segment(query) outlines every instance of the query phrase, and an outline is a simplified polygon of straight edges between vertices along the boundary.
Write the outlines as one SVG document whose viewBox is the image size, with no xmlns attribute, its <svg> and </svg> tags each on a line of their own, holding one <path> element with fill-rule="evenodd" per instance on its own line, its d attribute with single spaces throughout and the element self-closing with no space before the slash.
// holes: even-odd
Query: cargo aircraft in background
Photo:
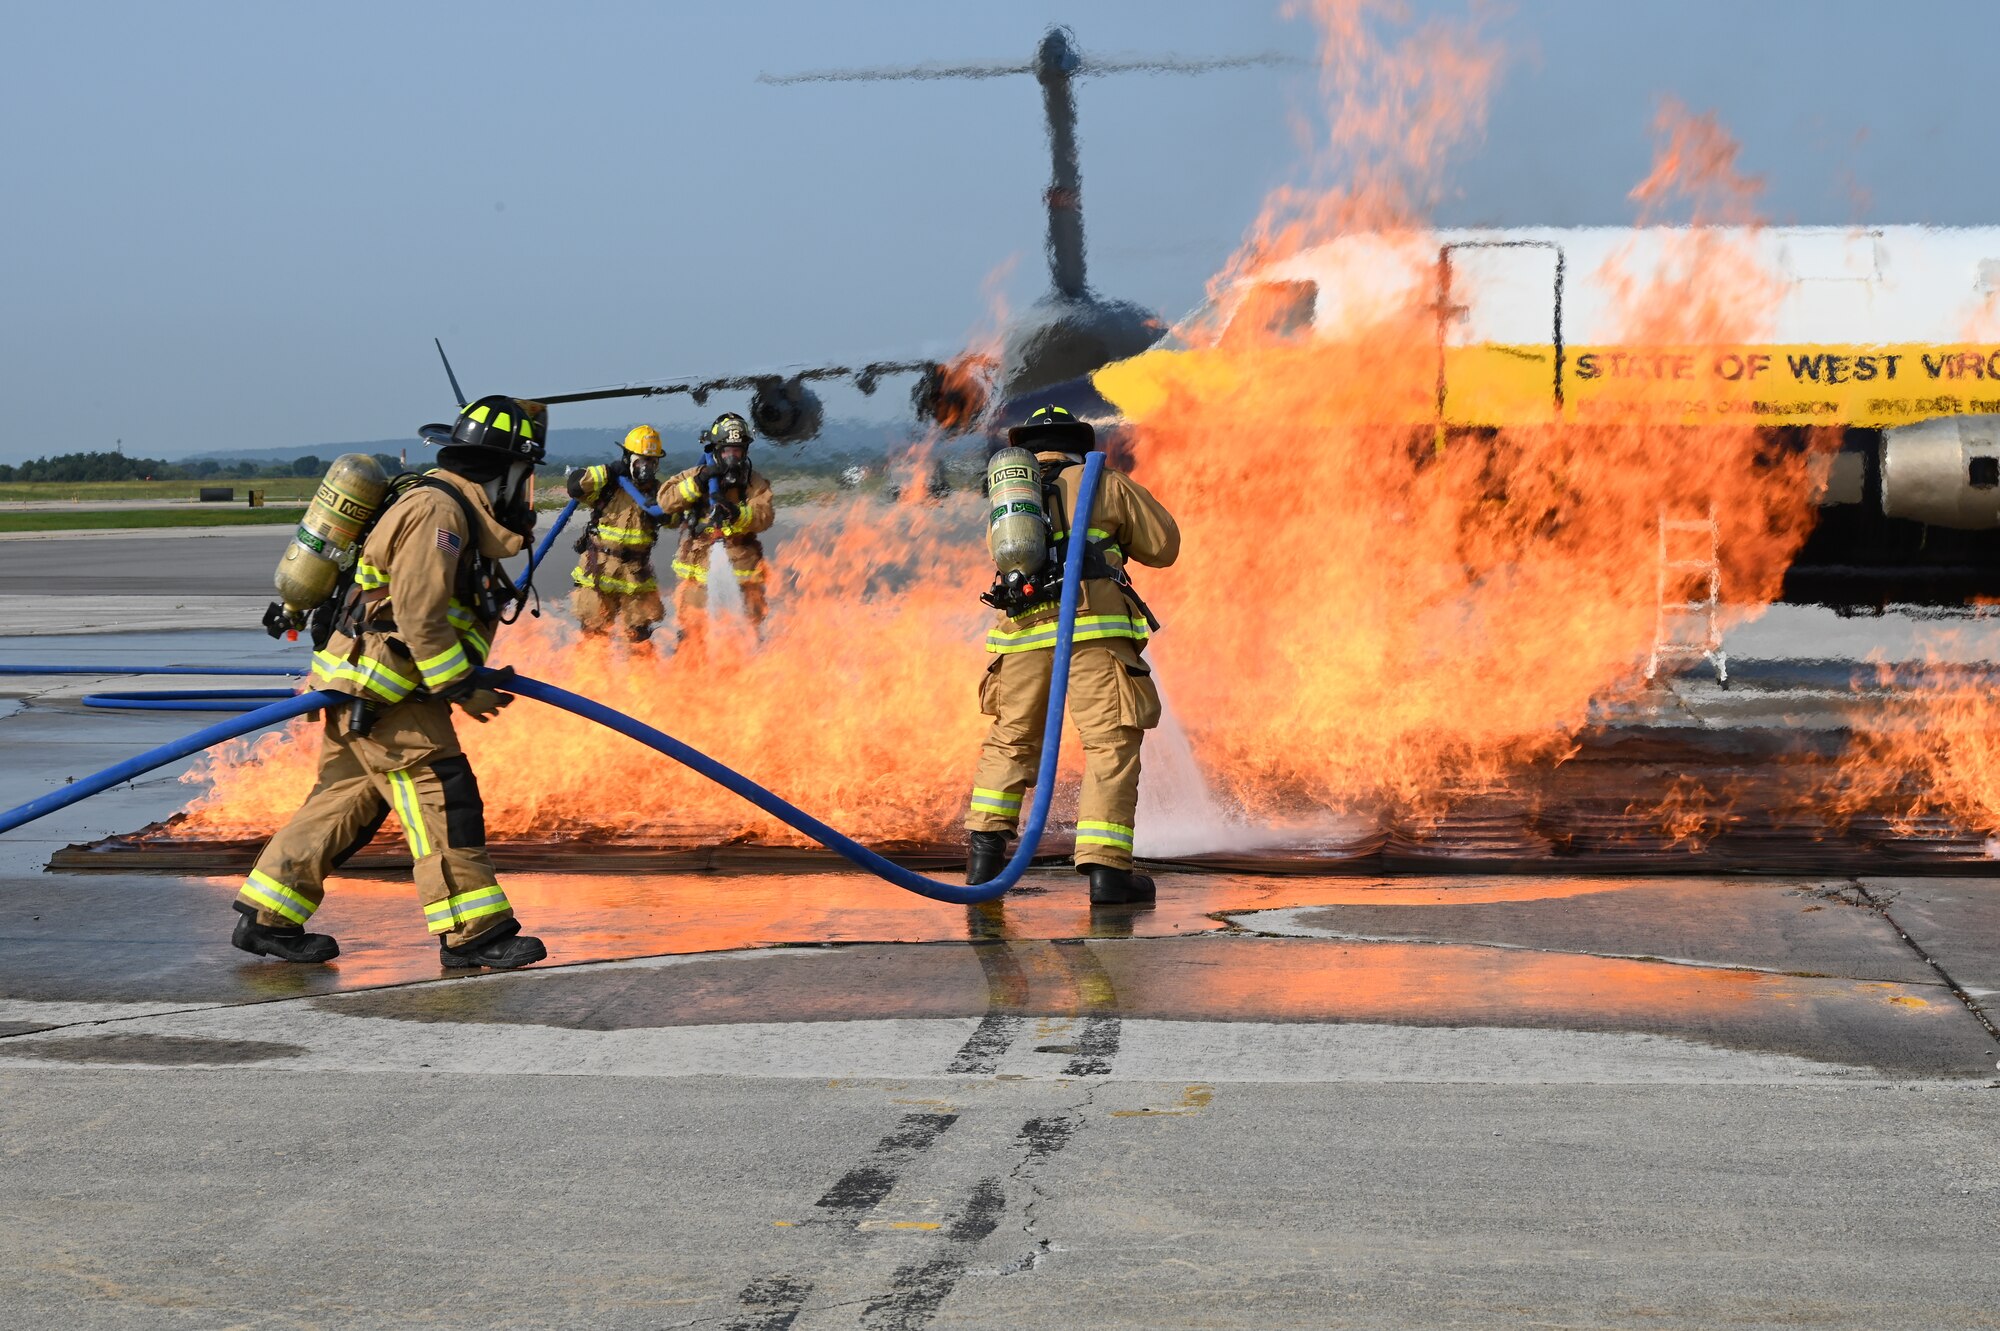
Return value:
<svg viewBox="0 0 2000 1331">
<path fill-rule="evenodd" d="M 819 432 L 824 413 L 815 383 L 845 379 L 870 396 L 886 377 L 915 375 L 912 404 L 918 419 L 952 435 L 1012 423 L 1033 406 L 1053 401 L 1088 419 L 1107 419 L 1113 411 L 1091 386 L 1092 371 L 1145 350 L 1166 333 L 1158 316 L 1134 304 L 1098 296 L 1087 286 L 1073 82 L 1078 78 L 1126 72 L 1179 74 L 1298 63 L 1294 58 L 1272 53 L 1190 60 L 1173 57 L 1102 60 L 1081 55 L 1068 28 L 1052 27 L 1028 61 L 815 71 L 783 76 L 759 75 L 766 84 L 986 78 L 1031 75 L 1041 87 L 1051 159 L 1051 180 L 1045 192 L 1050 289 L 1026 314 L 1003 330 L 999 357 L 975 350 L 950 361 L 916 359 L 752 373 L 658 384 L 631 384 L 531 398 L 547 405 L 685 393 L 699 404 L 718 392 L 750 392 L 748 416 L 760 437 L 779 444 L 805 443 Z"/>
</svg>

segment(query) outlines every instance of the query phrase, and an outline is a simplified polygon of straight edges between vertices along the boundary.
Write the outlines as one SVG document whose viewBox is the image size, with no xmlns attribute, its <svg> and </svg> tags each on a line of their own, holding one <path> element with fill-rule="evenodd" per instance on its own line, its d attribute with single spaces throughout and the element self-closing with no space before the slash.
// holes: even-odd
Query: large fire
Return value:
<svg viewBox="0 0 2000 1331">
<path fill-rule="evenodd" d="M 1132 471 L 1177 514 L 1185 536 L 1180 564 L 1140 580 L 1166 627 L 1153 647 L 1163 690 L 1206 780 L 1244 828 L 1335 810 L 1425 806 L 1454 791 L 1503 785 L 1524 766 L 1563 758 L 1596 704 L 1636 692 L 1654 634 L 1661 516 L 1714 513 L 1733 614 L 1752 614 L 1770 601 L 1814 518 L 1809 452 L 1776 451 L 1752 425 L 1674 417 L 1672 376 L 1633 375 L 1601 395 L 1599 415 L 1472 432 L 1440 420 L 1440 286 L 1425 211 L 1442 193 L 1447 150 L 1478 132 L 1499 56 L 1474 30 L 1434 24 L 1411 30 L 1393 0 L 1315 0 L 1329 132 L 1311 166 L 1327 187 L 1276 193 L 1213 289 L 1249 281 L 1335 236 L 1372 233 L 1377 262 L 1320 292 L 1342 325 L 1309 340 L 1241 318 L 1191 351 L 1146 355 L 1099 378 L 1133 421 Z M 894 503 L 850 494 L 784 510 L 764 639 L 713 633 L 701 660 L 588 639 L 554 616 L 503 629 L 496 660 L 607 702 L 686 740 L 847 830 L 874 841 L 947 837 L 959 818 L 983 721 L 974 703 L 988 613 L 975 598 L 990 578 L 976 494 L 933 501 L 913 482 Z M 486 726 L 462 725 L 496 837 L 593 835 L 675 840 L 688 829 L 774 839 L 791 835 L 756 810 L 635 745 L 568 716 L 523 703 Z M 1733 145 L 1715 123 L 1668 108 L 1655 171 L 1633 191 L 1642 217 L 1728 223 L 1735 231 L 1686 230 L 1675 248 L 1615 273 L 1626 345 L 1669 355 L 1760 340 L 1774 282 L 1740 243 L 1755 226 L 1756 182 L 1737 172 Z M 208 784 L 184 827 L 200 835 L 262 835 L 292 813 L 310 785 L 316 747 L 304 726 L 223 751 L 196 776 Z"/>
</svg>

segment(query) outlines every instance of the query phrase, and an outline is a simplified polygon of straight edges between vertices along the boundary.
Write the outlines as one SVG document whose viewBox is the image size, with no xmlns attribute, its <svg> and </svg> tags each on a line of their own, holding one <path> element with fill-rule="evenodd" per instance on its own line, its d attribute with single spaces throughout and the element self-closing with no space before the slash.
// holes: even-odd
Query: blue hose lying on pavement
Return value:
<svg viewBox="0 0 2000 1331">
<path fill-rule="evenodd" d="M 738 795 L 798 831 L 890 883 L 927 898 L 955 904 L 971 904 L 996 899 L 1017 884 L 1032 862 L 1051 806 L 1066 699 L 1085 541 L 1071 540 L 1066 550 L 1041 760 L 1035 780 L 1035 794 L 1014 855 L 996 878 L 977 886 L 940 881 L 899 866 L 716 760 L 667 734 L 600 703 L 540 681 L 516 675 L 509 678 L 482 671 L 488 683 L 598 723 L 658 751 Z M 0 815 L 1 834 L 137 776 L 225 741 L 314 710 L 347 704 L 347 695 L 315 690 L 279 702 L 154 749 Z M 1087 455 L 1071 529 L 1087 527 L 1105 455 L 1095 451 Z M 32 673 L 27 667 L 6 673 Z"/>
<path fill-rule="evenodd" d="M 305 673 L 301 668 L 287 667 L 166 666 L 137 667 L 129 665 L 73 666 L 14 664 L 0 664 L 0 675 L 16 676 L 71 675 L 202 675 L 282 676 L 295 677 Z"/>
<path fill-rule="evenodd" d="M 0 814 L 0 832 L 6 832 L 152 770 L 234 738 L 317 709 L 346 704 L 347 696 L 326 691 L 313 691 L 287 698 L 239 718 L 215 723 L 195 733 L 160 746 Z"/>
<path fill-rule="evenodd" d="M 83 705 L 94 708 L 154 711 L 248 712 L 267 705 L 270 700 L 294 697 L 296 689 L 263 689 L 185 690 L 150 690 L 88 694 L 80 698 Z M 171 666 L 167 667 L 111 666 L 47 666 L 0 664 L 0 675 L 150 675 L 257 676 L 302 677 L 307 671 L 302 667 Z"/>
<path fill-rule="evenodd" d="M 251 711 L 271 700 L 294 697 L 294 689 L 226 689 L 221 690 L 147 691 L 115 692 L 85 695 L 81 700 L 85 706 L 109 709 L 175 711 Z"/>
</svg>

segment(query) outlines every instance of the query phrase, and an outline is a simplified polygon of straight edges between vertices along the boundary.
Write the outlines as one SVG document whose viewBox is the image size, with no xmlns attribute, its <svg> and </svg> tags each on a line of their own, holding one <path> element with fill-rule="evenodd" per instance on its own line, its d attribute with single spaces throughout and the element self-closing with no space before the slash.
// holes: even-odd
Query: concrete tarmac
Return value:
<svg viewBox="0 0 2000 1331">
<path fill-rule="evenodd" d="M 1055 1328 L 1080 1327 L 1999 1327 L 2000 883 L 1988 878 L 1166 878 L 1155 908 L 1090 909 L 1072 873 L 1040 872 L 995 907 L 944 907 L 856 875 L 515 875 L 506 885 L 552 961 L 522 974 L 444 975 L 406 882 L 339 877 L 317 921 L 344 947 L 333 965 L 289 968 L 229 948 L 231 878 L 43 873 L 53 849 L 163 817 L 185 794 L 166 771 L 0 838 L 0 1325 L 103 1327 Z M 15 679 L 0 709 L 0 808 L 212 719 L 84 712 L 74 694 L 103 680 Z M 253 633 L 17 641 L 8 659 L 288 660 L 296 654 Z"/>
</svg>

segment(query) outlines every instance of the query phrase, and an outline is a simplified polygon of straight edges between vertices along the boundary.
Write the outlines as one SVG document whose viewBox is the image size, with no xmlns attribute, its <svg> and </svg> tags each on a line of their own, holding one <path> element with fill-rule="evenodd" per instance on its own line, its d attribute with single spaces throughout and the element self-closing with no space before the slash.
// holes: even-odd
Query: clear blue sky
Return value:
<svg viewBox="0 0 2000 1331">
<path fill-rule="evenodd" d="M 741 0 L 727 5 L 588 3 L 14 3 L 4 7 L 10 70 L 0 85 L 0 156 L 8 183 L 0 223 L 0 387 L 9 411 L 0 460 L 110 445 L 153 455 L 402 436 L 451 409 L 428 339 L 442 335 L 471 391 L 548 392 L 635 379 L 952 350 L 984 317 L 986 276 L 1016 258 L 1003 291 L 1018 309 L 1044 288 L 1039 195 L 1048 170 L 1031 80 L 765 87 L 756 73 L 930 59 L 1026 58 L 1050 21 L 1070 23 L 1087 54 L 1311 52 L 1316 34 L 1256 0 L 1040 0 L 979 6 L 896 0 Z M 1485 142 L 1466 153 L 1444 222 L 1620 223 L 1649 158 L 1652 108 L 1664 93 L 1720 113 L 1770 180 L 1770 211 L 1779 221 L 1997 222 L 1987 65 L 2000 42 L 2000 4 L 1944 0 L 1906 9 L 1855 0 L 1677 0 L 1672 5 L 1518 0 L 1489 24 L 1511 53 Z M 1175 314 L 1192 305 L 1271 187 L 1297 170 L 1292 118 L 1315 100 L 1312 75 L 1258 70 L 1188 78 L 1117 76 L 1080 85 L 1086 215 L 1095 288 Z M 561 411 L 556 426 L 622 424 L 632 406 Z M 867 410 L 859 396 L 834 393 L 835 415 Z"/>
</svg>

